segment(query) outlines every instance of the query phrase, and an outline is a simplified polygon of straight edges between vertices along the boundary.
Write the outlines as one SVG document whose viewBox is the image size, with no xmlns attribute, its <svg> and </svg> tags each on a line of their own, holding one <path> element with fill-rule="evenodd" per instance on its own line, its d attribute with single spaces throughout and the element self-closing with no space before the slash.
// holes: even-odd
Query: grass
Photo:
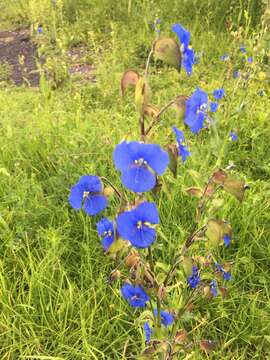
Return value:
<svg viewBox="0 0 270 360">
<path fill-rule="evenodd" d="M 124 100 L 119 97 L 119 80 L 124 69 L 143 66 L 153 35 L 148 25 L 157 11 L 162 19 L 162 30 L 168 34 L 172 22 L 178 20 L 191 30 L 194 48 L 202 54 L 201 63 L 196 66 L 193 76 L 187 79 L 183 71 L 180 78 L 175 71 L 160 67 L 158 72 L 153 70 L 151 85 L 154 91 L 154 103 L 161 106 L 177 94 L 189 94 L 198 86 L 209 92 L 221 85 L 227 72 L 226 65 L 218 59 L 225 52 L 237 52 L 240 41 L 244 41 L 253 53 L 253 41 L 260 31 L 245 22 L 245 32 L 237 38 L 224 31 L 217 33 L 218 24 L 206 24 L 207 32 L 203 31 L 198 18 L 194 23 L 187 17 L 172 15 L 176 2 L 168 9 L 161 0 L 155 11 L 145 3 L 147 12 L 130 0 L 135 16 L 125 20 L 126 2 L 120 1 L 111 18 L 105 18 L 100 5 L 95 7 L 95 22 L 90 26 L 83 11 L 84 2 L 80 0 L 75 18 L 68 18 L 73 2 L 65 2 L 65 16 L 60 21 L 56 15 L 57 39 L 67 39 L 55 47 L 65 47 L 83 41 L 90 50 L 96 67 L 97 83 L 83 84 L 68 79 L 59 89 L 52 90 L 49 83 L 43 79 L 39 90 L 1 85 L 0 91 L 0 146 L 0 238 L 0 357 L 4 360 L 31 359 L 53 360 L 108 359 L 132 359 L 143 346 L 139 313 L 134 313 L 121 298 L 119 290 L 121 283 L 108 284 L 108 275 L 113 268 L 113 261 L 103 255 L 95 229 L 95 220 L 71 210 L 67 201 L 70 188 L 82 174 L 91 173 L 108 177 L 120 187 L 119 175 L 114 168 L 111 154 L 116 144 L 127 134 L 131 139 L 137 131 L 137 115 L 132 104 L 132 91 Z M 196 201 L 185 194 L 184 188 L 205 182 L 213 169 L 235 163 L 234 176 L 245 180 L 250 186 L 242 205 L 228 194 L 223 205 L 215 214 L 231 221 L 234 233 L 234 242 L 228 250 L 217 250 L 220 259 L 233 262 L 233 276 L 228 297 L 222 300 L 218 298 L 211 302 L 201 299 L 191 319 L 187 318 L 185 324 L 192 340 L 211 339 L 217 342 L 212 358 L 227 359 L 269 359 L 270 335 L 269 312 L 270 303 L 269 186 L 270 171 L 269 128 L 269 81 L 259 81 L 257 68 L 247 87 L 231 77 L 223 84 L 227 95 L 216 117 L 217 132 L 201 133 L 198 137 L 187 134 L 192 155 L 175 180 L 168 172 L 164 181 L 168 190 L 158 198 L 161 222 L 158 241 L 153 248 L 156 261 L 168 263 L 176 248 L 188 235 L 193 223 Z M 19 1 L 6 7 L 5 27 L 11 27 L 15 23 L 37 23 L 39 18 L 27 18 L 25 13 L 16 12 Z M 153 139 L 165 144 L 172 139 L 170 128 L 177 120 L 173 110 L 163 117 L 165 130 L 153 132 Z M 45 52 L 51 50 L 48 45 L 55 35 L 48 22 L 48 34 L 44 35 Z M 229 133 L 233 128 L 237 131 L 239 139 L 235 144 L 229 141 Z M 190 359 L 200 359 L 206 356 L 195 348 L 190 355 Z M 112 205 L 104 214 L 113 217 L 113 206 L 119 204 L 113 197 Z M 262 88 L 266 96 L 257 95 Z M 107 1 L 103 5 L 108 7 L 111 3 Z M 225 10 L 218 6 L 216 12 Z"/>
</svg>

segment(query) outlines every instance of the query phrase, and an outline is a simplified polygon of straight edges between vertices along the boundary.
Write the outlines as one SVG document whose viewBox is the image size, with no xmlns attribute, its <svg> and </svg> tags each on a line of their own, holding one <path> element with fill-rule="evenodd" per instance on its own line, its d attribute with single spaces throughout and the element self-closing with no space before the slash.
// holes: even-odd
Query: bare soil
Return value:
<svg viewBox="0 0 270 360">
<path fill-rule="evenodd" d="M 36 62 L 37 54 L 37 48 L 35 44 L 31 41 L 30 34 L 28 30 L 15 30 L 13 31 L 0 31 L 0 64 L 7 64 L 10 68 L 10 81 L 16 85 L 21 85 L 25 83 L 31 86 L 39 86 L 39 74 L 37 70 Z"/>
</svg>

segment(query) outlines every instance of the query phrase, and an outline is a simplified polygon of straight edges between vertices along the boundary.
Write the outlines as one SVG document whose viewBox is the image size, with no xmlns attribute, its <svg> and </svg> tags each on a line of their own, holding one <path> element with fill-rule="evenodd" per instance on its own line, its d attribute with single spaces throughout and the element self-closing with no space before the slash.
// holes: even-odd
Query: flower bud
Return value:
<svg viewBox="0 0 270 360">
<path fill-rule="evenodd" d="M 114 190 L 111 186 L 108 186 L 107 188 L 106 186 L 103 192 L 104 196 L 109 197 L 113 196 L 115 191 Z"/>
</svg>

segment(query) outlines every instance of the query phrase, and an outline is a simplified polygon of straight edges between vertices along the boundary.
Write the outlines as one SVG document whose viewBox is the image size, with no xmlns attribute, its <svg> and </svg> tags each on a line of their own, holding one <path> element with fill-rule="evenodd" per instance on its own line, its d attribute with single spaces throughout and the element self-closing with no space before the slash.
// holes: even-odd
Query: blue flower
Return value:
<svg viewBox="0 0 270 360">
<path fill-rule="evenodd" d="M 43 29 L 41 25 L 39 25 L 37 29 L 38 34 L 42 34 L 43 33 Z"/>
<path fill-rule="evenodd" d="M 226 52 L 225 54 L 224 54 L 219 58 L 223 61 L 225 61 L 229 60 L 229 56 Z"/>
<path fill-rule="evenodd" d="M 228 281 L 231 280 L 231 276 L 232 277 L 230 272 L 228 271 L 226 272 L 222 266 L 220 264 L 216 263 L 215 265 L 216 269 L 216 271 L 222 273 L 223 275 L 224 280 Z"/>
<path fill-rule="evenodd" d="M 253 57 L 251 56 L 249 57 L 248 57 L 247 61 L 250 63 L 254 62 L 253 61 Z"/>
<path fill-rule="evenodd" d="M 160 314 L 161 320 L 161 324 L 165 327 L 167 327 L 173 323 L 174 319 L 173 315 L 167 312 L 163 311 L 161 311 Z M 158 313 L 157 309 L 154 309 L 154 314 L 157 318 Z"/>
<path fill-rule="evenodd" d="M 96 225 L 97 226 L 98 236 L 102 238 L 102 245 L 105 251 L 107 251 L 113 242 L 114 240 L 114 226 L 113 222 L 106 218 L 102 218 Z"/>
<path fill-rule="evenodd" d="M 72 208 L 78 210 L 82 208 L 84 201 L 84 211 L 89 215 L 93 216 L 97 214 L 106 208 L 108 202 L 106 197 L 100 193 L 103 191 L 103 186 L 99 178 L 99 177 L 91 175 L 84 175 L 79 179 L 78 183 L 71 188 L 71 192 L 69 198 L 69 202 Z"/>
<path fill-rule="evenodd" d="M 188 76 L 190 76 L 192 73 L 192 68 L 195 63 L 195 54 L 193 49 L 189 47 L 184 52 L 183 50 L 182 57 L 182 64 L 185 69 Z"/>
<path fill-rule="evenodd" d="M 124 212 L 119 215 L 117 219 L 117 230 L 120 236 L 125 239 L 130 241 L 132 245 L 138 248 L 144 248 L 148 247 L 155 241 L 156 237 L 156 231 L 153 227 L 153 225 L 158 224 L 159 220 L 158 211 L 155 203 L 145 202 L 142 203 L 136 208 L 132 210 Z"/>
<path fill-rule="evenodd" d="M 216 112 L 218 108 L 219 104 L 218 106 L 218 103 L 214 102 L 210 102 L 210 111 L 212 112 Z"/>
<path fill-rule="evenodd" d="M 185 122 L 193 133 L 198 133 L 203 127 L 204 121 L 206 116 L 206 112 L 208 105 L 208 97 L 207 93 L 198 88 L 193 92 L 193 93 L 190 98 L 186 101 Z"/>
<path fill-rule="evenodd" d="M 121 171 L 121 179 L 124 185 L 129 189 L 135 192 L 142 193 L 150 190 L 156 185 L 156 174 L 161 175 L 164 173 L 169 163 L 169 157 L 166 151 L 162 150 L 161 146 L 154 144 L 148 144 L 132 141 L 134 142 L 123 142 L 116 146 L 113 156 L 116 168 Z"/>
<path fill-rule="evenodd" d="M 146 340 L 146 343 L 149 343 L 151 338 L 152 331 L 150 326 L 148 322 L 146 322 L 143 327 L 144 329 L 145 336 Z"/>
<path fill-rule="evenodd" d="M 178 37 L 181 44 L 185 49 L 188 48 L 190 40 L 190 32 L 185 29 L 182 25 L 178 24 L 174 24 L 172 27 L 172 30 L 175 34 L 176 32 L 177 37 Z"/>
<path fill-rule="evenodd" d="M 231 280 L 231 274 L 232 273 L 223 271 L 223 274 L 224 280 L 228 281 Z"/>
<path fill-rule="evenodd" d="M 239 48 L 242 53 L 246 53 L 246 48 L 242 45 L 243 46 L 239 46 L 241 47 Z"/>
<path fill-rule="evenodd" d="M 231 131 L 230 134 L 230 138 L 231 136 L 232 141 L 237 141 L 238 137 L 239 136 L 235 133 Z"/>
<path fill-rule="evenodd" d="M 192 275 L 187 278 L 188 283 L 191 288 L 194 289 L 195 289 L 200 282 L 200 277 L 198 273 L 198 269 L 197 266 L 193 266 L 192 269 Z"/>
<path fill-rule="evenodd" d="M 223 237 L 224 243 L 227 248 L 230 244 L 231 240 L 231 236 L 230 236 L 227 234 L 226 233 Z"/>
<path fill-rule="evenodd" d="M 176 140 L 178 145 L 178 152 L 179 156 L 181 156 L 183 162 L 185 162 L 188 156 L 190 156 L 190 152 L 188 150 L 187 146 L 183 144 L 185 143 L 185 138 L 183 132 L 176 127 L 174 125 L 172 128 L 176 136 Z"/>
<path fill-rule="evenodd" d="M 141 286 L 134 286 L 130 284 L 125 284 L 121 289 L 122 296 L 127 300 L 132 307 L 143 307 L 147 304 L 145 303 L 150 300 L 150 298 Z"/>
<path fill-rule="evenodd" d="M 217 282 L 216 280 L 212 280 L 210 283 L 210 290 L 213 296 L 216 297 L 218 295 L 217 288 Z"/>
<path fill-rule="evenodd" d="M 239 70 L 235 70 L 233 73 L 233 78 L 235 78 L 235 79 L 239 77 L 240 75 L 240 74 Z"/>
<path fill-rule="evenodd" d="M 216 100 L 218 100 L 222 99 L 225 93 L 224 89 L 222 88 L 218 89 L 217 89 L 213 91 L 213 95 Z"/>
<path fill-rule="evenodd" d="M 172 27 L 172 31 L 175 32 L 179 39 L 181 45 L 180 50 L 181 48 L 182 58 L 182 64 L 186 71 L 189 76 L 192 74 L 192 68 L 195 62 L 195 54 L 193 49 L 189 46 L 190 38 L 190 32 L 185 29 L 182 25 L 178 24 L 174 24 Z"/>
</svg>

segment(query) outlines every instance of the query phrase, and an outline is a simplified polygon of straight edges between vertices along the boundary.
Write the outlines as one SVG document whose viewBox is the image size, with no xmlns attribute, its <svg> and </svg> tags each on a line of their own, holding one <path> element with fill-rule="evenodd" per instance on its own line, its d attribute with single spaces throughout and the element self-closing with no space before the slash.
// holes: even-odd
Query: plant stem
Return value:
<svg viewBox="0 0 270 360">
<path fill-rule="evenodd" d="M 207 225 L 204 225 L 200 227 L 200 228 L 196 230 L 199 220 L 196 220 L 190 233 L 190 234 L 180 250 L 180 254 L 176 256 L 175 262 L 172 264 L 167 274 L 164 283 L 165 288 L 167 286 L 169 282 L 171 277 L 175 271 L 177 266 L 182 262 L 182 257 L 185 253 L 192 245 L 197 234 L 206 229 Z M 212 183 L 213 179 L 213 175 L 211 175 L 204 189 L 199 206 L 198 204 L 197 209 L 199 212 L 199 219 L 201 218 L 206 208 L 206 206 L 210 199 L 212 199 L 213 195 L 222 187 L 218 186 L 212 194 L 208 197 L 206 197 L 206 195 L 208 188 Z"/>
<path fill-rule="evenodd" d="M 100 177 L 100 178 L 109 185 L 111 186 L 120 199 L 124 198 L 123 197 L 119 190 L 114 186 L 110 180 L 103 176 Z"/>
<path fill-rule="evenodd" d="M 148 55 L 148 56 L 145 69 L 145 78 L 147 78 L 149 74 L 150 62 L 153 52 L 153 47 L 152 47 Z"/>
<path fill-rule="evenodd" d="M 144 121 L 144 117 L 143 113 L 140 117 L 140 127 L 141 141 L 145 142 L 145 126 Z"/>
<path fill-rule="evenodd" d="M 157 282 L 155 279 L 155 285 L 157 294 L 156 298 L 157 306 L 157 327 L 159 328 L 161 325 L 161 314 L 160 316 L 161 308 L 161 304 L 160 299 L 158 295 L 158 293 L 159 287 Z M 151 271 L 154 275 L 154 264 L 152 252 L 151 247 L 148 247 L 148 258 L 150 266 Z"/>
<path fill-rule="evenodd" d="M 151 130 L 159 121 L 160 116 L 170 107 L 175 103 L 176 99 L 174 99 L 172 100 L 162 108 L 161 109 L 156 116 L 152 121 L 149 126 L 146 130 L 145 132 L 145 136 L 147 136 Z"/>
</svg>

